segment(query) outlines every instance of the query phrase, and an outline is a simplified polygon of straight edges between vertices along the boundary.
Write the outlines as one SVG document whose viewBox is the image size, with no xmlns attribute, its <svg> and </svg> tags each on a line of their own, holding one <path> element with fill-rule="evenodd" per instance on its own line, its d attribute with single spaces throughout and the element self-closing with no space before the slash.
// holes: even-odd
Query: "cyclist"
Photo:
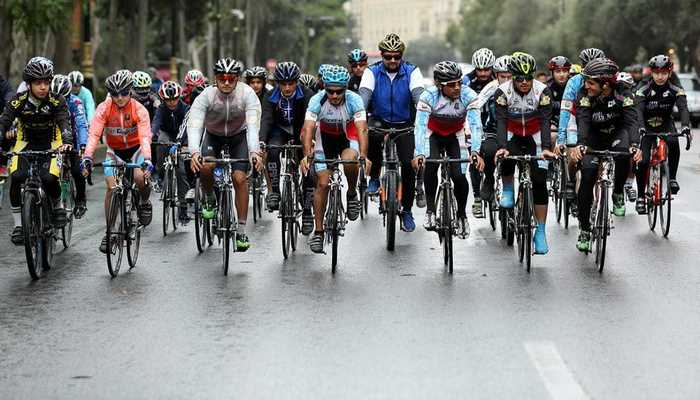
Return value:
<svg viewBox="0 0 700 400">
<path fill-rule="evenodd" d="M 150 191 L 148 180 L 154 169 L 151 159 L 151 138 L 150 119 L 147 111 L 141 103 L 132 99 L 131 94 L 133 83 L 132 74 L 127 70 L 121 70 L 108 77 L 104 83 L 109 95 L 103 102 L 98 105 L 93 122 L 90 127 L 88 142 L 81 163 L 84 176 L 88 176 L 93 164 L 93 155 L 100 139 L 104 135 L 108 148 L 104 163 L 110 163 L 122 161 L 142 164 L 145 169 L 134 169 L 133 178 L 139 190 L 141 196 L 138 207 L 138 214 L 139 224 L 145 226 L 150 224 L 152 217 L 152 206 L 149 199 Z M 115 184 L 115 168 L 109 166 L 104 168 L 106 190 L 104 203 L 105 209 L 105 216 L 107 216 L 112 191 Z M 105 234 L 99 246 L 101 252 L 106 253 L 107 239 Z"/>
<path fill-rule="evenodd" d="M 350 80 L 348 84 L 348 89 L 356 93 L 358 92 L 361 80 L 365 70 L 368 64 L 368 56 L 363 50 L 359 49 L 354 49 L 347 54 L 347 58 L 351 75 Z"/>
<path fill-rule="evenodd" d="M 184 83 L 185 85 L 182 91 L 182 98 L 183 102 L 187 105 L 191 105 L 193 100 L 191 96 L 192 90 L 196 87 L 202 85 L 206 83 L 206 78 L 200 70 L 196 69 L 192 69 L 185 74 Z"/>
<path fill-rule="evenodd" d="M 173 143 L 178 142 L 184 144 L 186 142 L 180 142 L 178 138 L 185 116 L 189 110 L 189 106 L 182 101 L 182 88 L 176 81 L 166 81 L 160 86 L 159 95 L 162 102 L 156 111 L 154 119 L 151 127 L 152 136 L 152 141 L 162 143 Z M 179 208 L 178 219 L 183 224 L 188 223 L 190 219 L 187 213 L 187 205 L 185 201 L 185 195 L 189 188 L 187 176 L 184 168 L 180 162 L 180 167 L 175 171 L 177 179 L 177 187 Z M 176 154 L 178 148 L 174 145 L 168 149 L 162 146 L 157 146 L 158 160 L 164 160 L 167 153 Z M 162 161 L 157 167 L 159 178 L 164 179 L 164 164 Z"/>
<path fill-rule="evenodd" d="M 301 74 L 299 78 L 299 83 L 304 86 L 310 89 L 314 94 L 317 93 L 318 89 L 318 82 L 317 80 L 313 75 L 309 74 Z"/>
<path fill-rule="evenodd" d="M 267 75 L 267 70 L 260 66 L 255 66 L 255 67 L 248 69 L 244 72 L 245 80 L 246 84 L 250 86 L 254 90 L 260 101 L 262 103 L 264 97 L 270 91 L 266 89 L 265 83 Z"/>
<path fill-rule="evenodd" d="M 553 130 L 552 143 L 556 143 L 558 125 L 562 99 L 570 74 L 570 70 L 572 65 L 568 58 L 561 56 L 555 56 L 549 60 L 548 68 L 551 73 L 551 76 L 547 83 L 548 86 L 552 94 L 552 117 L 551 121 Z"/>
<path fill-rule="evenodd" d="M 61 96 L 56 96 L 49 91 L 53 72 L 53 62 L 42 57 L 35 57 L 28 62 L 23 70 L 22 77 L 29 90 L 13 95 L 0 116 L 0 141 L 7 135 L 8 139 L 17 138 L 13 151 L 31 150 L 38 151 L 53 149 L 68 150 L 72 147 L 73 139 L 70 123 L 69 111 L 65 99 Z M 29 163 L 24 159 L 14 155 L 10 168 L 11 177 L 10 194 L 11 211 L 14 223 L 11 239 L 16 246 L 24 244 L 21 223 L 21 188 L 28 175 Z M 66 224 L 66 214 L 59 202 L 60 188 L 58 177 L 60 170 L 57 160 L 53 158 L 46 169 L 39 172 L 44 189 L 53 203 L 52 221 L 58 228 Z M 16 118 L 18 122 L 18 128 L 15 136 L 9 130 Z"/>
<path fill-rule="evenodd" d="M 578 91 L 576 103 L 576 114 L 578 134 L 576 146 L 570 148 L 569 155 L 575 163 L 581 161 L 581 178 L 578 193 L 578 216 L 580 231 L 576 247 L 579 251 L 588 252 L 591 244 L 590 217 L 594 186 L 597 180 L 598 164 L 596 158 L 582 152 L 580 146 L 585 146 L 595 150 L 609 150 L 629 152 L 634 155 L 635 162 L 640 160 L 642 154 L 638 150 L 638 135 L 634 132 L 637 122 L 632 93 L 623 86 L 616 84 L 616 75 L 619 69 L 613 61 L 606 58 L 598 58 L 587 62 L 581 75 L 585 78 L 584 87 Z M 615 172 L 613 194 L 613 213 L 618 216 L 625 216 L 624 185 L 629 169 L 629 157 L 617 157 L 615 161 Z"/>
<path fill-rule="evenodd" d="M 261 171 L 262 165 L 259 153 L 259 132 L 261 113 L 261 104 L 252 88 L 239 80 L 244 66 L 238 61 L 227 57 L 217 61 L 214 66 L 216 85 L 208 87 L 196 98 L 191 107 L 187 123 L 188 147 L 192 155 L 191 167 L 194 172 L 199 172 L 205 197 L 201 216 L 207 219 L 213 219 L 216 214 L 216 200 L 213 193 L 213 164 L 204 163 L 201 157 L 220 157 L 224 147 L 228 147 L 230 157 L 240 159 L 249 158 L 251 166 Z M 235 192 L 235 203 L 238 219 L 238 226 L 236 238 L 236 247 L 238 251 L 245 251 L 251 246 L 245 231 L 248 211 L 249 192 L 247 178 L 248 165 L 244 163 L 236 163 L 232 165 L 232 176 Z"/>
<path fill-rule="evenodd" d="M 492 68 L 496 76 L 496 79 L 487 84 L 479 94 L 477 102 L 471 103 L 469 107 L 482 110 L 482 123 L 485 119 L 483 126 L 483 137 L 474 136 L 472 140 L 472 148 L 479 148 L 479 154 L 484 162 L 484 166 L 483 170 L 484 178 L 482 182 L 480 193 L 482 200 L 491 201 L 493 194 L 494 186 L 495 154 L 498 149 L 498 145 L 496 137 L 497 132 L 496 119 L 495 99 L 494 95 L 499 86 L 511 80 L 512 74 L 509 67 L 511 55 L 505 55 L 496 59 Z"/>
<path fill-rule="evenodd" d="M 82 152 L 87 144 L 88 130 L 88 124 L 79 98 L 71 93 L 71 84 L 70 80 L 67 76 L 58 74 L 53 77 L 50 88 L 51 93 L 57 96 L 63 96 L 66 100 L 68 107 L 71 120 L 71 129 L 74 134 L 74 143 Z M 86 181 L 80 170 L 80 156 L 76 153 L 71 153 L 69 157 L 71 168 L 71 172 L 75 184 L 76 194 L 75 200 L 76 204 L 72 214 L 78 219 L 82 218 L 87 210 L 86 205 Z"/>
<path fill-rule="evenodd" d="M 72 87 L 71 92 L 79 98 L 82 104 L 87 121 L 89 126 L 94 116 L 95 112 L 95 102 L 91 91 L 83 85 L 84 81 L 84 75 L 79 71 L 75 70 L 68 74 Z"/>
<path fill-rule="evenodd" d="M 630 73 L 634 81 L 634 85 L 633 90 L 638 90 L 644 80 L 643 67 L 641 64 L 634 64 L 625 69 Z"/>
<path fill-rule="evenodd" d="M 512 80 L 501 85 L 495 92 L 498 150 L 495 157 L 506 156 L 510 154 L 537 155 L 545 159 L 532 163 L 531 174 L 533 189 L 534 216 L 536 221 L 534 240 L 535 254 L 546 254 L 548 250 L 545 227 L 548 204 L 548 195 L 546 183 L 547 158 L 555 156 L 550 150 L 551 145 L 550 126 L 552 103 L 552 95 L 546 84 L 534 79 L 536 64 L 535 58 L 526 53 L 516 52 L 511 57 L 509 68 L 513 75 Z M 515 162 L 505 159 L 502 164 L 503 194 L 499 205 L 504 208 L 512 208 L 514 204 L 514 190 L 513 186 Z"/>
<path fill-rule="evenodd" d="M 15 94 L 8 80 L 7 80 L 0 74 L 0 113 L 1 115 L 5 107 L 9 102 Z M 4 155 L 0 154 L 0 179 L 4 178 L 8 176 L 7 164 L 7 160 Z M 0 150 L 5 151 L 10 149 L 11 143 L 6 143 L 0 139 Z"/>
<path fill-rule="evenodd" d="M 306 110 L 310 99 L 313 95 L 312 91 L 299 84 L 300 68 L 293 62 L 288 61 L 277 63 L 274 73 L 275 79 L 278 83 L 277 87 L 267 94 L 263 100 L 262 105 L 263 109 L 260 132 L 260 141 L 266 144 L 279 145 L 287 144 L 290 140 L 300 144 L 300 134 L 303 127 Z M 281 197 L 279 188 L 281 165 L 281 149 L 267 149 L 266 164 L 269 184 L 266 202 L 269 211 L 278 210 Z M 305 231 L 308 235 L 311 212 L 310 207 L 305 207 L 306 227 Z"/>
<path fill-rule="evenodd" d="M 152 92 L 152 81 L 151 77 L 148 73 L 141 71 L 135 71 L 133 74 L 133 98 L 143 105 L 148 112 L 150 121 L 153 121 L 156 109 L 160 106 L 160 101 L 154 92 Z"/>
<path fill-rule="evenodd" d="M 366 114 L 361 96 L 346 89 L 350 76 L 346 68 L 339 66 L 329 66 L 324 71 L 323 79 L 325 89 L 314 95 L 309 102 L 302 134 L 305 158 L 301 161 L 301 170 L 305 175 L 312 166 L 312 159 L 335 159 L 339 157 L 346 160 L 365 160 L 365 165 L 368 170 L 372 163 L 366 158 L 368 143 Z M 325 164 L 316 164 L 317 183 L 314 200 L 315 231 L 309 240 L 310 250 L 315 253 L 323 253 L 324 235 L 323 222 L 328 193 L 330 173 Z M 357 192 L 358 167 L 354 165 L 344 165 L 344 171 L 348 182 L 347 201 L 347 218 L 354 221 L 359 216 L 361 204 Z"/>
<path fill-rule="evenodd" d="M 323 76 L 324 71 L 333 66 L 330 64 L 321 64 L 318 69 L 316 83 L 317 81 L 317 91 L 324 89 L 324 83 L 322 78 Z"/>
<path fill-rule="evenodd" d="M 652 79 L 639 86 L 635 96 L 637 113 L 639 121 L 643 121 L 643 125 L 639 128 L 640 133 L 651 132 L 657 133 L 666 132 L 677 132 L 672 115 L 674 105 L 678 109 L 681 125 L 681 133 L 690 138 L 691 132 L 687 99 L 684 89 L 670 82 L 670 77 L 673 67 L 673 61 L 667 56 L 662 54 L 653 57 L 648 61 L 652 72 Z M 637 189 L 640 196 L 637 200 L 636 209 L 639 214 L 647 213 L 644 196 L 646 185 L 646 177 L 649 165 L 652 144 L 656 141 L 656 137 L 647 137 L 641 139 L 642 160 L 638 163 L 637 176 Z M 678 137 L 667 137 L 670 183 L 671 194 L 677 194 L 680 188 L 676 178 L 680 159 L 680 149 Z"/>
<path fill-rule="evenodd" d="M 414 119 L 415 107 L 423 90 L 423 77 L 418 67 L 403 60 L 403 54 L 406 47 L 397 34 L 390 33 L 377 44 L 383 59 L 366 68 L 362 78 L 359 91 L 366 110 L 372 114 L 372 124 L 387 128 L 404 128 L 411 127 Z M 401 226 L 404 231 L 411 232 L 415 229 L 415 222 L 411 211 L 415 195 L 415 172 L 411 166 L 414 150 L 415 140 L 412 134 L 399 136 L 395 141 L 399 159 L 401 163 L 402 197 Z M 377 193 L 379 189 L 379 177 L 381 170 L 383 141 L 381 137 L 371 139 L 369 146 L 369 157 L 374 167 L 370 171 L 370 180 L 367 193 Z"/>
<path fill-rule="evenodd" d="M 467 121 L 471 127 L 470 131 L 473 136 L 482 137 L 482 127 L 478 109 L 468 108 L 477 98 L 477 93 L 462 83 L 462 73 L 458 64 L 451 61 L 444 61 L 434 65 L 433 78 L 436 86 L 432 86 L 421 94 L 417 109 L 415 124 L 415 157 L 413 161 L 414 169 L 422 165 L 426 157 L 439 158 L 443 152 L 451 158 L 463 158 L 462 148 L 466 148 L 464 128 Z M 451 176 L 454 183 L 454 194 L 457 200 L 458 234 L 462 237 L 468 237 L 470 230 L 465 210 L 469 191 L 468 182 L 460 164 L 450 164 Z M 428 230 L 435 229 L 435 215 L 436 209 L 435 200 L 438 184 L 438 172 L 439 164 L 425 164 L 425 176 L 424 180 L 427 204 L 427 209 L 424 227 Z M 483 169 L 483 162 L 478 155 L 478 147 L 472 146 L 478 166 L 477 170 Z"/>
</svg>

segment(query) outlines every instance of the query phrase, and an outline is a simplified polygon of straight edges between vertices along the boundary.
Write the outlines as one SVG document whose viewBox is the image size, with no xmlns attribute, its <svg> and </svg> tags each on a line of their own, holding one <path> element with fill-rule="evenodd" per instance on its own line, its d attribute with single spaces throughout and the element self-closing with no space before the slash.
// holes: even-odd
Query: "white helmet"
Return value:
<svg viewBox="0 0 700 400">
<path fill-rule="evenodd" d="M 84 77 L 82 73 L 76 70 L 69 73 L 68 76 L 70 80 L 73 85 L 82 85 L 84 81 Z"/>
<path fill-rule="evenodd" d="M 633 78 L 631 74 L 627 72 L 618 72 L 617 77 L 617 81 L 622 83 L 627 86 L 631 88 L 634 84 L 635 83 Z"/>
<path fill-rule="evenodd" d="M 487 69 L 493 66 L 495 61 L 495 57 L 493 53 L 490 49 L 486 48 L 481 48 L 474 52 L 472 58 L 472 63 L 476 69 Z"/>
<path fill-rule="evenodd" d="M 501 72 L 509 72 L 509 67 L 511 56 L 509 55 L 503 55 L 505 56 L 501 56 L 496 59 L 493 65 L 493 71 L 494 73 Z"/>
</svg>

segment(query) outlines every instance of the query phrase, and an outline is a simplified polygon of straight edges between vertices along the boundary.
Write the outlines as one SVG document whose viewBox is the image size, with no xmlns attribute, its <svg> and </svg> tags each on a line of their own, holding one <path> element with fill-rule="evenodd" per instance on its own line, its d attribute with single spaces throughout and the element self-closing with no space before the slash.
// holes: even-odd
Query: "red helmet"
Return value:
<svg viewBox="0 0 700 400">
<path fill-rule="evenodd" d="M 184 81 L 186 86 L 198 86 L 204 83 L 206 79 L 201 71 L 195 69 L 188 71 L 188 72 L 185 77 Z"/>
<path fill-rule="evenodd" d="M 550 60 L 548 64 L 548 69 L 551 71 L 562 69 L 569 70 L 571 66 L 571 63 L 568 58 L 567 58 L 563 56 L 556 56 L 551 59 Z"/>
<path fill-rule="evenodd" d="M 161 86 L 159 91 L 159 95 L 163 100 L 178 99 L 182 96 L 182 88 L 177 82 L 173 81 L 165 81 Z"/>
</svg>

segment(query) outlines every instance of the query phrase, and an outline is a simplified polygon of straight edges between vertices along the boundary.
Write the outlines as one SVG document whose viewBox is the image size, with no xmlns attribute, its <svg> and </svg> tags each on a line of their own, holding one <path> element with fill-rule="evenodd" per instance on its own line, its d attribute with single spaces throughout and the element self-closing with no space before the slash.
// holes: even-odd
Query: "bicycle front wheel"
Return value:
<svg viewBox="0 0 700 400">
<path fill-rule="evenodd" d="M 671 220 L 671 210 L 672 194 L 670 184 L 670 178 L 668 161 L 664 161 L 660 169 L 659 180 L 660 200 L 657 206 L 659 213 L 659 221 L 662 231 L 663 237 L 667 237 L 669 233 Z"/>
<path fill-rule="evenodd" d="M 223 271 L 225 276 L 228 274 L 231 248 L 231 242 L 236 239 L 232 234 L 232 229 L 231 206 L 233 203 L 231 198 L 232 194 L 229 190 L 223 190 L 221 197 L 221 202 L 219 203 L 220 211 L 220 216 L 219 228 L 222 232 L 223 240 L 222 244 L 223 248 Z"/>
<path fill-rule="evenodd" d="M 397 177 L 395 173 L 391 173 L 386 176 L 385 210 L 386 212 L 386 245 L 388 251 L 393 251 L 395 247 L 396 221 L 398 212 L 397 195 Z"/>
<path fill-rule="evenodd" d="M 609 227 L 610 217 L 608 207 L 608 189 L 606 185 L 600 191 L 601 195 L 598 201 L 598 211 L 596 215 L 596 237 L 597 235 L 596 243 L 596 260 L 599 272 L 602 272 L 605 264 L 606 249 L 607 243 L 607 239 L 609 232 Z"/>
<path fill-rule="evenodd" d="M 67 186 L 67 191 L 62 191 L 61 200 L 61 206 L 66 210 L 68 218 L 67 219 L 67 223 L 61 230 L 61 238 L 64 248 L 68 248 L 71 244 L 73 225 L 74 218 L 73 213 L 76 204 L 75 199 L 76 194 L 74 181 L 72 176 L 69 173 L 69 176 L 65 183 Z"/>
<path fill-rule="evenodd" d="M 123 256 L 124 236 L 124 232 L 126 228 L 122 206 L 123 198 L 121 193 L 117 188 L 112 192 L 107 212 L 106 243 L 106 255 L 109 274 L 113 277 L 117 276 L 119 272 Z"/>
<path fill-rule="evenodd" d="M 283 179 L 279 214 L 281 217 L 281 232 L 282 236 L 281 239 L 282 251 L 284 259 L 288 258 L 291 242 L 291 231 L 289 222 L 292 218 L 290 214 L 293 212 L 291 186 L 291 182 L 286 175 Z"/>
<path fill-rule="evenodd" d="M 135 268 L 139 254 L 141 231 L 138 220 L 138 205 L 140 198 L 140 193 L 135 189 L 131 191 L 130 198 L 123 204 L 125 225 L 125 235 L 127 251 L 127 256 L 128 262 L 131 268 Z"/>
<path fill-rule="evenodd" d="M 23 196 L 22 211 L 21 215 L 24 240 L 24 244 L 27 263 L 29 273 L 32 279 L 36 280 L 42 277 L 45 273 L 45 269 L 43 264 L 45 248 L 45 244 L 42 237 L 41 208 L 39 197 L 37 193 L 30 191 L 25 191 Z"/>
<path fill-rule="evenodd" d="M 172 171 L 169 167 L 165 167 L 165 176 L 163 180 L 163 185 L 161 194 L 162 200 L 162 226 L 163 236 L 167 236 L 170 220 L 170 202 L 172 201 L 171 192 L 171 186 L 172 188 L 171 179 Z"/>
<path fill-rule="evenodd" d="M 660 190 L 660 184 L 659 180 L 660 175 L 659 164 L 650 167 L 647 177 L 647 187 L 646 202 L 648 223 L 651 231 L 654 231 L 656 226 L 657 218 L 657 206 L 660 196 L 660 194 L 656 191 Z"/>
<path fill-rule="evenodd" d="M 330 191 L 328 202 L 330 227 L 332 254 L 332 273 L 335 274 L 337 269 L 338 248 L 339 234 L 339 212 L 338 203 L 340 200 L 339 188 L 336 187 Z"/>
<path fill-rule="evenodd" d="M 452 203 L 451 205 L 452 196 L 449 192 L 446 186 L 440 191 L 442 192 L 441 213 L 441 220 L 443 235 L 443 248 L 444 264 L 448 267 L 448 271 L 451 275 L 453 272 L 453 257 L 452 253 L 453 249 L 453 224 Z"/>
<path fill-rule="evenodd" d="M 533 195 L 532 190 L 530 188 L 524 192 L 526 193 L 524 206 L 526 211 L 526 214 L 524 220 L 524 250 L 526 262 L 526 269 L 529 274 L 531 269 L 533 237 L 533 212 L 534 214 Z"/>
</svg>

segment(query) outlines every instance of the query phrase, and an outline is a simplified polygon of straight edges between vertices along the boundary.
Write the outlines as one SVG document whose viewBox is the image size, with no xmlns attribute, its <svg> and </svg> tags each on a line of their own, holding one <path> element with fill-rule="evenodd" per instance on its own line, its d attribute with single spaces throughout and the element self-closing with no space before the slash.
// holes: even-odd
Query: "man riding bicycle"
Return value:
<svg viewBox="0 0 700 400">
<path fill-rule="evenodd" d="M 424 164 L 425 158 L 440 158 L 443 152 L 450 158 L 466 158 L 462 151 L 465 146 L 465 123 L 469 123 L 472 136 L 482 137 L 482 128 L 478 109 L 469 109 L 469 104 L 477 99 L 477 93 L 462 83 L 462 73 L 458 64 L 451 61 L 444 61 L 435 65 L 433 75 L 436 86 L 431 87 L 422 93 L 418 104 L 415 125 L 415 157 L 412 165 L 417 169 L 422 164 L 425 169 L 424 180 L 427 204 L 427 210 L 424 227 L 428 230 L 434 230 L 436 208 L 435 201 L 438 184 L 438 164 Z M 467 237 L 470 231 L 466 211 L 466 206 L 469 190 L 469 185 L 461 165 L 452 162 L 449 166 L 454 184 L 454 192 L 457 202 L 458 236 Z M 483 168 L 483 162 L 477 154 L 479 150 L 477 146 L 472 146 L 478 170 Z"/>
<path fill-rule="evenodd" d="M 534 79 L 534 73 L 536 69 L 536 60 L 528 53 L 516 52 L 511 57 L 509 68 L 513 75 L 512 80 L 501 85 L 495 92 L 496 105 L 497 137 L 499 149 L 496 153 L 496 157 L 512 155 L 536 155 L 546 159 L 555 155 L 550 151 L 551 143 L 550 131 L 551 109 L 551 92 L 545 84 Z M 545 227 L 548 205 L 548 195 L 546 183 L 547 160 L 532 161 L 531 175 L 536 226 L 534 238 L 534 246 L 535 254 L 547 254 L 548 250 Z M 506 208 L 514 208 L 514 175 L 516 163 L 511 160 L 503 160 L 501 173 L 503 182 L 503 190 L 500 206 Z"/>
<path fill-rule="evenodd" d="M 205 162 L 207 157 L 220 158 L 224 149 L 228 147 L 229 157 L 237 159 L 249 159 L 252 167 L 262 171 L 262 165 L 259 153 L 259 132 L 261 113 L 261 104 L 252 88 L 239 80 L 243 67 L 239 61 L 227 57 L 218 60 L 214 66 L 216 86 L 207 87 L 192 103 L 187 124 L 188 146 L 192 155 L 191 167 L 194 172 L 199 172 L 202 186 L 205 196 L 202 212 L 203 219 L 213 219 L 216 215 L 216 199 L 213 192 L 214 180 L 213 176 L 214 164 Z M 247 178 L 248 164 L 243 162 L 232 164 L 232 178 L 235 191 L 235 206 L 237 211 L 238 223 L 236 238 L 236 247 L 238 251 L 246 251 L 251 245 L 245 232 L 248 210 L 249 194 Z"/>
<path fill-rule="evenodd" d="M 639 161 L 642 153 L 638 151 L 639 138 L 635 131 L 637 121 L 631 92 L 623 86 L 615 84 L 618 67 L 613 61 L 606 58 L 598 58 L 588 62 L 581 75 L 585 78 L 584 87 L 579 90 L 575 106 L 578 132 L 576 146 L 570 148 L 569 155 L 573 162 L 581 162 L 581 179 L 578 191 L 578 216 L 580 231 L 576 246 L 579 251 L 586 252 L 590 251 L 591 241 L 591 228 L 590 217 L 593 194 L 598 172 L 598 161 L 596 157 L 582 153 L 581 145 L 596 150 L 609 150 L 633 153 L 635 161 Z M 630 166 L 629 157 L 616 157 L 615 162 L 615 171 L 613 193 L 613 213 L 618 216 L 625 216 L 624 186 Z"/>
<path fill-rule="evenodd" d="M 673 63 L 667 55 L 658 55 L 651 58 L 649 62 L 653 77 L 639 87 L 635 96 L 637 113 L 639 121 L 643 121 L 643 125 L 640 129 L 640 133 L 652 132 L 657 133 L 676 133 L 676 128 L 672 115 L 674 106 L 678 107 L 681 123 L 681 133 L 689 137 L 691 133 L 689 113 L 686 95 L 684 89 L 670 82 L 669 78 L 673 69 Z M 656 141 L 656 137 L 641 137 L 641 144 L 642 158 L 638 165 L 636 174 L 637 190 L 640 195 L 636 203 L 636 209 L 639 214 L 646 214 L 646 206 L 644 196 L 646 185 L 646 177 L 649 165 L 652 144 Z M 671 194 L 677 194 L 680 188 L 676 178 L 679 164 L 680 154 L 679 140 L 677 136 L 667 137 L 670 184 Z"/>
<path fill-rule="evenodd" d="M 371 162 L 366 158 L 368 142 L 366 114 L 361 97 L 355 93 L 346 89 L 350 77 L 346 67 L 332 66 L 324 70 L 323 80 L 325 88 L 311 98 L 307 110 L 302 135 L 305 157 L 301 163 L 301 170 L 306 174 L 311 167 L 314 159 L 331 160 L 339 157 L 344 160 L 353 160 L 364 159 L 367 171 L 371 166 Z M 317 183 L 314 200 L 315 231 L 309 240 L 310 249 L 315 253 L 323 253 L 324 235 L 323 220 L 328 194 L 330 171 L 325 164 L 315 164 Z M 359 216 L 361 204 L 357 193 L 358 165 L 344 165 L 344 172 L 348 181 L 347 202 L 347 218 L 355 221 Z"/>
<path fill-rule="evenodd" d="M 87 176 L 92 168 L 93 162 L 93 156 L 100 139 L 104 135 L 108 148 L 105 159 L 106 164 L 121 162 L 127 162 L 142 164 L 145 170 L 135 169 L 133 173 L 133 179 L 139 190 L 141 196 L 138 207 L 139 225 L 146 226 L 150 224 L 152 217 L 152 206 L 149 199 L 150 193 L 150 187 L 147 181 L 154 169 L 151 159 L 151 138 L 150 119 L 144 106 L 131 98 L 131 91 L 133 83 L 132 74 L 127 70 L 121 70 L 106 79 L 105 86 L 110 96 L 97 107 L 95 116 L 89 130 L 89 139 L 82 160 L 83 175 Z M 115 168 L 111 166 L 105 166 L 104 171 L 106 190 L 104 204 L 106 217 L 108 212 L 111 195 L 115 182 Z M 107 239 L 106 234 L 102 239 L 99 248 L 101 252 L 106 253 Z"/>
<path fill-rule="evenodd" d="M 261 105 L 265 96 L 269 91 L 266 87 L 265 83 L 268 73 L 266 69 L 260 66 L 256 66 L 249 69 L 245 70 L 244 75 L 246 84 L 247 84 L 254 90 L 260 101 Z"/>
<path fill-rule="evenodd" d="M 348 89 L 356 93 L 358 92 L 363 74 L 368 65 L 368 57 L 366 52 L 360 49 L 354 49 L 347 54 L 348 65 L 351 76 L 348 85 Z"/>
<path fill-rule="evenodd" d="M 40 151 L 49 150 L 70 150 L 73 142 L 68 106 L 63 96 L 56 96 L 50 92 L 50 84 L 53 77 L 53 63 L 44 57 L 34 57 L 26 65 L 22 74 L 23 81 L 27 84 L 28 90 L 14 95 L 5 107 L 0 117 L 0 142 L 6 137 L 12 139 L 8 131 L 17 118 L 18 128 L 16 134 L 16 142 L 12 152 L 20 152 L 24 150 Z M 21 223 L 22 187 L 28 176 L 29 164 L 24 158 L 15 155 L 11 161 L 10 168 L 11 178 L 10 195 L 11 211 L 14 223 L 11 239 L 15 245 L 22 245 L 24 241 Z M 66 224 L 67 216 L 59 201 L 61 191 L 58 178 L 60 169 L 57 159 L 53 157 L 48 164 L 48 168 L 39 172 L 43 187 L 53 204 L 52 221 L 55 226 L 60 227 Z"/>
<path fill-rule="evenodd" d="M 372 124 L 385 128 L 406 128 L 412 126 L 415 116 L 415 107 L 423 90 L 423 77 L 418 67 L 403 60 L 403 54 L 406 47 L 397 34 L 390 33 L 378 44 L 383 60 L 373 64 L 366 69 L 361 80 L 359 91 L 366 109 L 372 116 Z M 413 135 L 402 135 L 396 139 L 397 152 L 401 165 L 402 197 L 401 226 L 404 231 L 411 232 L 415 229 L 415 222 L 411 211 L 415 196 L 415 184 L 416 176 L 411 164 L 414 153 L 415 140 Z M 371 178 L 368 187 L 368 194 L 378 194 L 380 184 L 379 179 L 382 163 L 382 153 L 383 137 L 377 136 L 372 139 L 369 145 L 369 154 L 373 167 L 369 174 Z"/>
</svg>

